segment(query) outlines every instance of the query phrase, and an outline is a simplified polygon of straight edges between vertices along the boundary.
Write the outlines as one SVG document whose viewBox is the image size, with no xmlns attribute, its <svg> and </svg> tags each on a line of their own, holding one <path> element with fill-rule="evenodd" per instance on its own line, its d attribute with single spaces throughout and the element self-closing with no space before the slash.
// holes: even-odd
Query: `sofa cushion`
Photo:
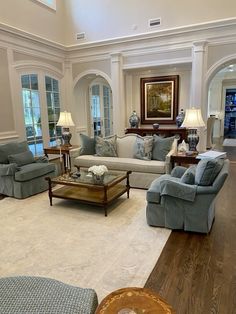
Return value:
<svg viewBox="0 0 236 314">
<path fill-rule="evenodd" d="M 96 137 L 95 138 L 95 151 L 97 156 L 106 157 L 117 157 L 116 144 L 116 136 L 112 136 L 108 138 L 103 138 L 98 136 Z"/>
<path fill-rule="evenodd" d="M 31 180 L 31 179 L 42 176 L 55 171 L 55 164 L 53 163 L 31 163 L 33 164 L 29 164 L 22 166 L 20 170 L 15 173 L 15 180 L 20 182 L 25 181 Z"/>
<path fill-rule="evenodd" d="M 191 166 L 185 171 L 180 180 L 180 182 L 187 184 L 189 184 L 193 185 L 195 182 L 195 178 L 196 166 L 194 165 L 192 166 Z"/>
<path fill-rule="evenodd" d="M 128 134 L 126 135 L 121 137 L 117 136 L 117 153 L 118 157 L 125 158 L 133 158 L 133 154 L 134 154 L 133 150 L 136 140 L 137 137 L 140 137 L 136 134 Z"/>
<path fill-rule="evenodd" d="M 31 151 L 25 151 L 25 152 L 14 154 L 8 156 L 9 163 L 16 163 L 18 167 L 19 166 L 22 166 L 27 164 L 34 163 L 34 157 Z"/>
<path fill-rule="evenodd" d="M 1 144 L 0 147 L 0 163 L 9 163 L 8 158 L 9 155 L 20 153 L 24 152 L 29 150 L 28 145 L 26 141 L 22 141 L 24 142 L 10 142 L 5 144 Z"/>
<path fill-rule="evenodd" d="M 212 185 L 216 177 L 219 173 L 223 165 L 224 161 L 223 159 L 211 159 L 205 158 L 207 159 L 203 159 L 197 164 L 195 178 L 195 184 L 203 186 L 207 186 Z"/>
<path fill-rule="evenodd" d="M 81 145 L 80 150 L 80 155 L 94 155 L 95 153 L 95 138 L 92 138 L 86 135 L 81 133 L 80 136 Z"/>
<path fill-rule="evenodd" d="M 169 152 L 170 151 L 175 138 L 175 136 L 171 137 L 168 137 L 164 138 L 157 135 L 154 135 L 153 138 L 153 146 L 152 155 L 152 159 L 157 160 L 164 161 L 166 157 L 166 156 Z"/>
<path fill-rule="evenodd" d="M 142 137 L 137 137 L 136 140 L 134 147 L 134 158 L 136 158 L 144 160 L 151 160 L 152 158 L 153 139 L 153 137 L 146 137 L 140 138 Z"/>
<path fill-rule="evenodd" d="M 166 171 L 166 167 L 165 162 L 153 160 L 149 161 L 131 158 L 106 157 L 93 156 L 91 155 L 85 155 L 83 156 L 78 156 L 75 160 L 75 165 L 79 167 L 83 167 L 88 168 L 93 165 L 106 165 L 109 171 L 110 170 L 129 171 L 129 170 L 137 172 L 148 173 L 164 174 Z"/>
</svg>

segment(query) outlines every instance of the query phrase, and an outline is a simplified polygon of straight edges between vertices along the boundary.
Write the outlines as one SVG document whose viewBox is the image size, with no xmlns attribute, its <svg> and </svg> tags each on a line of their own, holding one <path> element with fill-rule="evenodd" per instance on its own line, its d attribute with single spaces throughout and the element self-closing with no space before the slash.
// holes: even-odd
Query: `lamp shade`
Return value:
<svg viewBox="0 0 236 314">
<path fill-rule="evenodd" d="M 75 125 L 72 119 L 71 114 L 70 112 L 64 111 L 65 112 L 60 112 L 59 121 L 58 119 L 57 126 L 68 127 L 73 126 Z"/>
<path fill-rule="evenodd" d="M 186 109 L 185 117 L 183 122 L 181 126 L 181 127 L 192 128 L 204 127 L 205 125 L 201 114 L 201 110 L 200 109 L 192 108 L 190 109 Z"/>
</svg>

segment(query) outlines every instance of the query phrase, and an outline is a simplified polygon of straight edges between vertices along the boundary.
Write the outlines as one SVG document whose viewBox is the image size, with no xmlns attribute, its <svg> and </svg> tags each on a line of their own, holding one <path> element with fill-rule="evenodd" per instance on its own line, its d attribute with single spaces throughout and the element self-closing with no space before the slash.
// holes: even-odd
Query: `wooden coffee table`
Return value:
<svg viewBox="0 0 236 314">
<path fill-rule="evenodd" d="M 175 313 L 171 306 L 157 294 L 149 289 L 143 288 L 128 287 L 117 290 L 111 293 L 103 299 L 96 310 L 95 314 L 139 314 L 143 313 L 154 314 L 171 314 Z"/>
<path fill-rule="evenodd" d="M 130 191 L 129 176 L 132 171 L 122 172 L 110 172 L 105 174 L 104 180 L 102 184 L 94 183 L 93 178 L 89 176 L 87 170 L 80 170 L 80 177 L 77 178 L 71 177 L 71 174 L 67 173 L 55 178 L 45 177 L 49 185 L 49 189 L 48 193 L 51 207 L 52 205 L 52 197 L 59 198 L 77 200 L 83 203 L 100 206 L 104 208 L 105 216 L 107 216 L 107 206 L 113 201 L 121 196 L 122 194 L 127 193 L 127 198 L 129 198 L 129 189 Z M 54 189 L 51 187 L 56 184 L 61 186 L 61 187 Z M 125 184 L 120 183 L 125 180 Z"/>
</svg>

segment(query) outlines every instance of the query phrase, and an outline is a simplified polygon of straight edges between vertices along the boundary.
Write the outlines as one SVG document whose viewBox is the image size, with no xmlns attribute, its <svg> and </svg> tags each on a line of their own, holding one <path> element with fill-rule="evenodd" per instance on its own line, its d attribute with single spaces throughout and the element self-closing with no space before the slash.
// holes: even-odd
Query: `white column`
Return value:
<svg viewBox="0 0 236 314">
<path fill-rule="evenodd" d="M 206 69 L 207 63 L 207 44 L 206 40 L 201 42 L 197 42 L 193 43 L 192 60 L 192 69 L 191 90 L 190 107 L 194 106 L 201 109 L 203 119 L 206 125 L 207 117 L 207 103 L 205 103 L 206 88 L 205 81 L 205 76 L 207 68 Z M 206 128 L 199 129 L 200 140 L 198 146 L 198 150 L 201 151 L 206 149 Z"/>
<path fill-rule="evenodd" d="M 122 54 L 120 53 L 112 53 L 111 56 L 111 75 L 112 83 L 113 107 L 113 130 L 114 134 L 121 135 L 125 134 L 124 133 L 126 116 L 125 113 L 125 109 L 124 88 L 124 76 L 122 66 L 123 68 L 123 61 Z"/>
<path fill-rule="evenodd" d="M 78 123 L 76 120 L 75 107 L 74 109 L 73 86 L 72 65 L 70 61 L 66 60 L 64 63 L 64 76 L 61 82 L 62 86 L 61 87 L 61 109 L 66 111 L 71 112 L 72 119 L 75 125 L 75 127 L 70 127 L 70 131 L 72 134 L 71 144 L 79 144 L 77 143 L 76 142 L 76 126 Z"/>
</svg>

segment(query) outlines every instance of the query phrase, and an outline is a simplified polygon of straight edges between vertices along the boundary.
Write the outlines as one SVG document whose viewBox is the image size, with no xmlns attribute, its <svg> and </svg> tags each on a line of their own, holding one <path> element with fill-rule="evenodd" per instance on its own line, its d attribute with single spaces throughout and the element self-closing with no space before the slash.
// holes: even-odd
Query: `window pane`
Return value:
<svg viewBox="0 0 236 314">
<path fill-rule="evenodd" d="M 51 93 L 50 92 L 46 92 L 47 103 L 47 107 L 51 107 L 52 105 L 52 100 Z"/>
<path fill-rule="evenodd" d="M 22 75 L 21 80 L 22 88 L 25 88 L 30 89 L 30 82 L 29 75 Z"/>
<path fill-rule="evenodd" d="M 46 91 L 52 91 L 52 81 L 50 77 L 46 76 L 45 79 L 45 83 Z"/>
<path fill-rule="evenodd" d="M 37 75 L 33 74 L 34 75 L 30 75 L 31 83 L 31 89 L 36 90 L 38 90 L 38 80 Z"/>
<path fill-rule="evenodd" d="M 22 93 L 23 98 L 23 102 L 24 108 L 32 106 L 31 105 L 31 94 L 30 90 L 23 90 Z"/>
<path fill-rule="evenodd" d="M 59 94 L 58 93 L 54 93 L 53 95 L 54 97 L 53 98 L 54 106 L 56 107 L 60 107 Z"/>
<path fill-rule="evenodd" d="M 58 82 L 59 81 L 54 79 L 52 80 L 53 82 L 53 91 L 55 92 L 59 92 Z"/>
</svg>

